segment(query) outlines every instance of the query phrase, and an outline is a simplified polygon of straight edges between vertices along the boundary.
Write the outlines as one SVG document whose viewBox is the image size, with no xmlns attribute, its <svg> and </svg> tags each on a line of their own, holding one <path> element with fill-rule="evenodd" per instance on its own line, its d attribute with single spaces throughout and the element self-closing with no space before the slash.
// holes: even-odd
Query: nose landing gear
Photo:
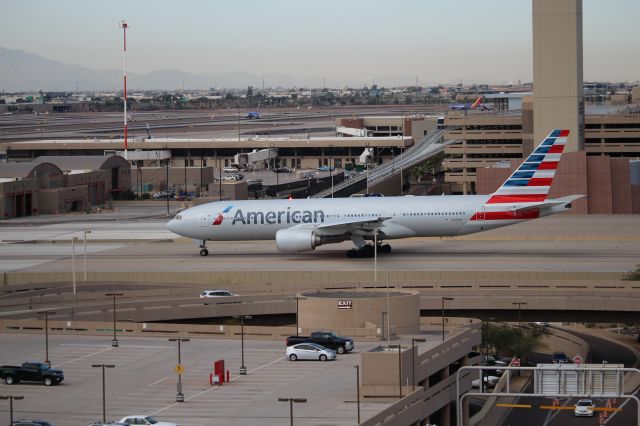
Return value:
<svg viewBox="0 0 640 426">
<path fill-rule="evenodd" d="M 206 245 L 206 240 L 203 240 L 199 246 L 201 248 L 200 252 L 200 256 L 208 256 L 209 253 L 207 248 Z"/>
</svg>

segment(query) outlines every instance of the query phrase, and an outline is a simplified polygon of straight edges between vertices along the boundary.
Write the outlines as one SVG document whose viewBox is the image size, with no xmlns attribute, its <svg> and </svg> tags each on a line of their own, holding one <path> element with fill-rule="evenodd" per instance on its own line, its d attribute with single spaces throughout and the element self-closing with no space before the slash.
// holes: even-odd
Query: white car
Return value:
<svg viewBox="0 0 640 426">
<path fill-rule="evenodd" d="M 158 421 L 158 420 L 151 416 L 139 415 L 130 415 L 122 418 L 119 422 L 124 423 L 131 425 L 145 425 L 168 426 L 179 426 L 175 423 Z"/>
<path fill-rule="evenodd" d="M 227 290 L 205 290 L 200 294 L 200 298 L 210 298 L 223 297 L 238 296 L 238 294 Z"/>
<path fill-rule="evenodd" d="M 234 167 L 228 166 L 227 166 L 223 168 L 224 173 L 238 173 L 239 171 L 239 169 Z"/>
<path fill-rule="evenodd" d="M 484 376 L 484 381 L 486 389 L 487 388 L 494 388 L 497 384 L 499 380 L 499 377 L 489 375 L 491 376 Z M 476 379 L 472 381 L 472 388 L 479 388 L 480 386 L 480 379 Z"/>
<path fill-rule="evenodd" d="M 592 399 L 580 399 L 574 407 L 574 416 L 582 416 L 591 417 L 595 415 L 593 410 L 594 406 Z"/>
<path fill-rule="evenodd" d="M 300 360 L 317 360 L 324 361 L 336 359 L 336 352 L 315 343 L 301 343 L 287 347 L 286 354 L 289 360 L 293 361 Z"/>
</svg>

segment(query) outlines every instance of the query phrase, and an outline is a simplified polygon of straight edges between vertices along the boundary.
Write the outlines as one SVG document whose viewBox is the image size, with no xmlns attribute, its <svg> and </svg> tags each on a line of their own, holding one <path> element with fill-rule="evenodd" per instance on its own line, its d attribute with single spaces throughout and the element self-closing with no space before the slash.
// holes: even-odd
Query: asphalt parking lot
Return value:
<svg viewBox="0 0 640 426">
<path fill-rule="evenodd" d="M 242 361 L 240 340 L 193 339 L 182 344 L 183 383 L 184 403 L 175 403 L 177 374 L 173 370 L 177 363 L 177 345 L 163 338 L 147 337 L 119 337 L 120 347 L 112 348 L 109 336 L 49 335 L 49 357 L 53 367 L 64 370 L 65 380 L 62 385 L 49 387 L 39 384 L 0 385 L 0 394 L 23 395 L 26 399 L 14 402 L 14 417 L 47 419 L 57 426 L 85 425 L 102 418 L 102 395 L 101 368 L 92 368 L 92 364 L 114 364 L 116 368 L 106 369 L 106 404 L 107 420 L 117 420 L 126 415 L 137 414 L 152 414 L 161 420 L 172 421 L 182 425 L 253 425 L 258 424 L 289 425 L 289 405 L 276 400 L 280 397 L 308 398 L 308 403 L 294 405 L 295 424 L 340 425 L 356 423 L 356 379 L 354 365 L 360 364 L 360 355 L 356 353 L 342 355 L 335 361 L 322 362 L 308 361 L 290 362 L 284 356 L 284 341 L 245 340 L 245 364 L 249 373 L 245 376 L 237 375 Z M 18 364 L 26 360 L 40 360 L 44 358 L 44 335 L 1 334 L 0 364 Z M 226 367 L 231 373 L 231 382 L 218 387 L 209 386 L 209 373 L 213 371 L 213 362 L 224 358 Z M 362 420 L 370 417 L 386 407 L 388 402 L 362 401 L 361 406 Z M 0 419 L 8 418 L 8 402 L 0 403 Z M 369 350 L 376 342 L 356 345 L 357 350 Z"/>
</svg>

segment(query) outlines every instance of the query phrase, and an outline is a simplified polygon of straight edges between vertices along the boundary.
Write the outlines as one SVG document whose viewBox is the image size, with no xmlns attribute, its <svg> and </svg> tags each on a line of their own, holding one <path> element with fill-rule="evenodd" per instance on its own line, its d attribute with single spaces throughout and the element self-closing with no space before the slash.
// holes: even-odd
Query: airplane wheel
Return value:
<svg viewBox="0 0 640 426">
<path fill-rule="evenodd" d="M 373 246 L 369 245 L 366 245 L 361 249 L 362 257 L 369 258 L 375 257 L 374 256 L 374 250 Z"/>
<path fill-rule="evenodd" d="M 201 249 L 200 251 L 200 255 L 203 256 L 203 257 L 208 255 L 208 250 L 206 249 Z"/>
<path fill-rule="evenodd" d="M 387 254 L 391 252 L 391 246 L 388 244 L 383 244 L 380 248 L 381 253 Z"/>
</svg>

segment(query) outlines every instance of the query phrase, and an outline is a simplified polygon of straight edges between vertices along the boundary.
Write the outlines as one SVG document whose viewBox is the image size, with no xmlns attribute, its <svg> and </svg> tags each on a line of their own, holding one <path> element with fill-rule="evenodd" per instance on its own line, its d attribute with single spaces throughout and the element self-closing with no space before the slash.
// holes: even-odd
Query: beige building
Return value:
<svg viewBox="0 0 640 426">
<path fill-rule="evenodd" d="M 104 204 L 115 196 L 130 189 L 130 165 L 121 157 L 77 157 L 54 157 L 38 158 L 31 162 L 9 163 L 0 164 L 0 211 L 2 219 L 42 214 L 51 214 L 75 211 L 82 211 Z"/>
<path fill-rule="evenodd" d="M 532 0 L 533 20 L 533 104 L 534 122 L 533 141 L 541 140 L 553 129 L 562 128 L 570 130 L 566 151 L 573 152 L 584 148 L 584 134 L 583 65 L 582 30 L 582 0 Z"/>
</svg>

